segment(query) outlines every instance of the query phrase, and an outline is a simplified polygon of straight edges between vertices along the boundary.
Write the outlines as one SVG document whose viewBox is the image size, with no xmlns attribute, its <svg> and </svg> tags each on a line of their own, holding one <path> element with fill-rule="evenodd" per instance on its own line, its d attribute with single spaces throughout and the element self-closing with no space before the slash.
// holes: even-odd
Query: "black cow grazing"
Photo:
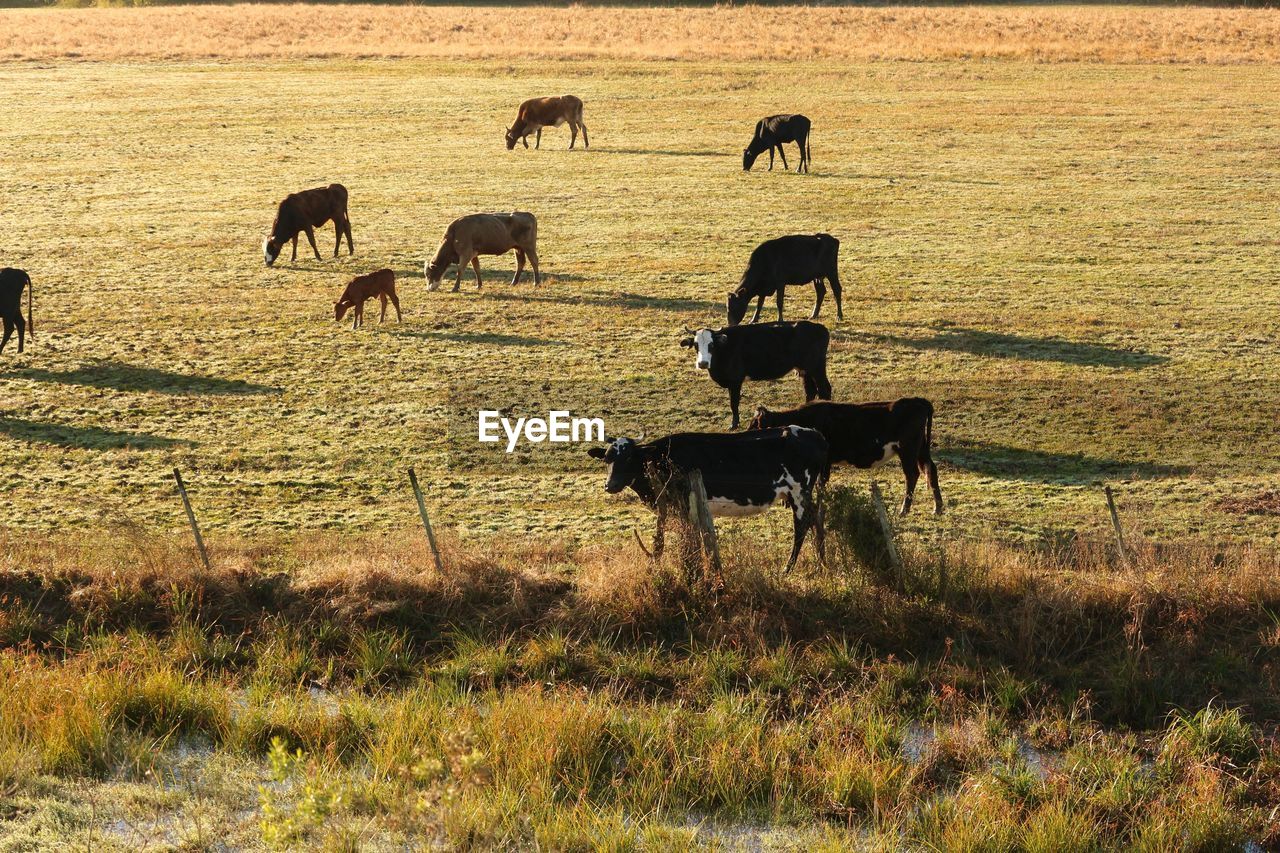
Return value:
<svg viewBox="0 0 1280 853">
<path fill-rule="evenodd" d="M 615 494 L 630 486 L 640 499 L 658 512 L 658 529 L 654 544 L 654 555 L 661 556 L 666 503 L 655 494 L 646 469 L 651 463 L 659 483 L 669 482 L 673 477 L 700 470 L 712 516 L 746 516 L 761 513 L 780 498 L 794 511 L 794 542 L 787 569 L 794 565 L 808 529 L 815 524 L 819 556 L 823 556 L 824 529 L 814 493 L 828 469 L 826 440 L 816 431 L 795 426 L 740 434 L 681 433 L 644 444 L 629 438 L 614 439 L 606 448 L 592 447 L 588 454 L 609 464 L 606 491 Z"/>
<path fill-rule="evenodd" d="M 7 267 L 0 270 L 0 316 L 3 320 L 3 338 L 0 342 L 0 354 L 16 327 L 18 334 L 18 353 L 24 352 L 26 331 L 30 330 L 34 338 L 31 281 L 25 270 Z M 30 325 L 21 312 L 21 300 L 24 287 L 27 291 L 28 309 L 28 316 L 32 321 Z"/>
<path fill-rule="evenodd" d="M 764 118 L 757 123 L 753 139 L 743 153 L 743 171 L 750 171 L 757 157 L 767 149 L 770 154 L 769 171 L 773 168 L 775 148 L 781 158 L 785 169 L 789 169 L 782 144 L 794 142 L 799 146 L 801 160 L 796 172 L 809 172 L 810 156 L 809 142 L 811 127 L 811 122 L 806 116 L 798 114 L 782 114 Z"/>
<path fill-rule="evenodd" d="M 842 293 L 838 272 L 839 240 L 828 234 L 821 233 L 812 235 L 791 235 L 765 241 L 753 251 L 738 288 L 727 295 L 727 322 L 732 327 L 741 322 L 752 299 L 757 300 L 751 323 L 758 321 L 766 297 L 775 294 L 779 321 L 783 320 L 784 291 L 786 286 L 812 282 L 817 296 L 811 319 L 818 318 L 826 291 L 824 280 L 829 281 L 837 306 L 837 317 L 842 320 Z"/>
<path fill-rule="evenodd" d="M 934 512 L 939 515 L 943 510 L 936 465 L 931 457 L 933 406 L 928 400 L 921 398 L 903 398 L 893 402 L 877 402 L 857 404 L 814 402 L 793 410 L 775 412 L 759 407 L 749 429 L 766 430 L 785 425 L 796 425 L 818 430 L 829 441 L 829 462 L 844 462 L 863 469 L 872 468 L 886 462 L 896 453 L 899 457 L 906 480 L 906 494 L 900 512 L 905 516 L 912 506 L 913 496 L 920 472 L 925 472 L 934 498 Z"/>
<path fill-rule="evenodd" d="M 830 334 L 822 324 L 800 321 L 791 323 L 771 323 L 723 328 L 719 330 L 701 329 L 681 342 L 681 346 L 696 348 L 696 368 L 708 371 L 714 382 L 729 391 L 733 430 L 739 426 L 739 405 L 743 380 L 777 380 L 793 370 L 802 378 L 806 401 L 832 399 L 832 389 L 826 374 L 826 359 Z"/>
<path fill-rule="evenodd" d="M 348 244 L 349 254 L 353 254 L 351 227 L 348 214 L 348 191 L 342 184 L 332 184 L 326 187 L 316 188 L 288 195 L 279 205 L 271 233 L 264 242 L 264 258 L 267 266 L 272 266 L 287 242 L 292 241 L 292 261 L 296 261 L 298 234 L 304 231 L 317 260 L 321 260 L 315 240 L 314 230 L 332 220 L 335 226 L 335 242 L 334 257 L 338 256 L 339 249 L 344 233 Z"/>
</svg>

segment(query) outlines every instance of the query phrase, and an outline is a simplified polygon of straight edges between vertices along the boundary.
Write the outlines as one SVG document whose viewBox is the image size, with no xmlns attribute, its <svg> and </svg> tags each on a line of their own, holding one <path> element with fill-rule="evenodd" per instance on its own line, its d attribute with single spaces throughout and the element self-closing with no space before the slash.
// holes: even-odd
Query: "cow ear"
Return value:
<svg viewBox="0 0 1280 853">
<path fill-rule="evenodd" d="M 680 346 L 686 348 L 691 348 L 695 346 L 694 338 L 686 338 L 680 341 Z"/>
<path fill-rule="evenodd" d="M 592 447 L 587 450 L 589 456 L 596 459 L 603 459 L 607 452 L 605 448 L 597 447 Z"/>
<path fill-rule="evenodd" d="M 718 345 L 722 346 L 726 343 L 728 339 L 727 335 L 720 334 L 714 336 L 714 342 Z"/>
<path fill-rule="evenodd" d="M 756 417 L 759 418 L 763 417 L 768 414 L 767 408 L 763 405 L 758 405 L 755 414 Z"/>
</svg>

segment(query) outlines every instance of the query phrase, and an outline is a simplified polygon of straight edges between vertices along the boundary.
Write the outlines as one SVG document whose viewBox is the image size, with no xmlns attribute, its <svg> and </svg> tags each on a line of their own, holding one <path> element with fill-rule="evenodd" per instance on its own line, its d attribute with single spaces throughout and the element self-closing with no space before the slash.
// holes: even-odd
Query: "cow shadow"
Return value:
<svg viewBox="0 0 1280 853">
<path fill-rule="evenodd" d="M 1173 465 L 1143 461 L 1128 461 L 1079 453 L 1073 454 L 1055 453 L 984 442 L 952 441 L 934 451 L 938 460 L 959 468 L 989 477 L 1027 482 L 1064 485 L 1094 484 L 1105 479 L 1154 479 L 1188 474 L 1191 470 L 1188 466 Z"/>
<path fill-rule="evenodd" d="M 218 395 L 261 395 L 282 393 L 280 388 L 245 381 L 206 376 L 183 374 L 160 369 L 142 367 L 111 361 L 97 361 L 71 370 L 52 370 L 41 368 L 24 368 L 10 372 L 8 376 L 38 381 L 133 392 L 150 391 L 175 395 L 197 394 Z"/>
<path fill-rule="evenodd" d="M 193 446 L 195 442 L 141 433 L 111 430 L 95 427 L 84 427 L 47 422 L 40 422 L 0 415 L 0 432 L 12 438 L 28 442 L 50 444 L 69 449 L 100 450 L 112 450 L 129 448 L 143 450 L 171 448 L 178 446 Z"/>
<path fill-rule="evenodd" d="M 1088 366 L 1140 369 L 1169 362 L 1169 357 L 1145 352 L 1119 348 L 1097 343 L 1071 341 L 1054 337 L 1036 337 L 956 327 L 950 327 L 935 331 L 931 336 L 880 335 L 861 333 L 835 333 L 837 339 L 861 339 L 895 344 L 921 350 L 956 352 L 982 356 L 1056 362 Z"/>
<path fill-rule="evenodd" d="M 569 346 L 564 341 L 526 336 L 495 333 L 451 331 L 418 331 L 399 330 L 390 332 L 393 336 L 474 344 L 482 344 L 502 346 L 538 347 L 542 346 L 553 347 Z"/>
<path fill-rule="evenodd" d="M 554 296 L 540 294 L 484 293 L 484 298 L 502 301 L 528 301 L 572 305 L 588 305 L 629 310 L 659 310 L 683 312 L 700 311 L 724 311 L 725 306 L 721 303 L 678 297 L 648 296 L 628 292 L 608 293 L 596 291 L 585 294 Z"/>
</svg>

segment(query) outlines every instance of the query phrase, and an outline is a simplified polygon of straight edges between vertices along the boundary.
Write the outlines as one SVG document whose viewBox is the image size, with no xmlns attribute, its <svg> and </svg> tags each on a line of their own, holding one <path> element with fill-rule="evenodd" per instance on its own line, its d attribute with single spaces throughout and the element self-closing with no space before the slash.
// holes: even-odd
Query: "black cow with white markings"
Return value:
<svg viewBox="0 0 1280 853">
<path fill-rule="evenodd" d="M 628 438 L 613 439 L 607 447 L 592 447 L 587 453 L 609 465 L 605 490 L 613 495 L 629 487 L 647 505 L 658 513 L 658 525 L 654 543 L 655 555 L 660 555 L 667 502 L 656 493 L 649 472 L 659 484 L 670 483 L 697 469 L 701 473 L 712 517 L 740 517 L 762 513 L 779 500 L 792 509 L 794 524 L 793 548 L 786 569 L 793 567 L 808 529 L 814 526 L 819 557 L 824 556 L 824 532 L 815 493 L 828 468 L 826 439 L 817 431 L 797 426 L 735 434 L 680 433 L 647 443 Z"/>
<path fill-rule="evenodd" d="M 837 317 L 842 320 L 842 293 L 838 271 L 839 240 L 828 234 L 821 233 L 810 235 L 790 235 L 766 241 L 753 251 L 738 288 L 727 295 L 727 323 L 734 327 L 741 322 L 752 299 L 757 300 L 751 323 L 759 319 L 765 299 L 775 294 L 779 321 L 783 320 L 784 291 L 786 286 L 813 283 L 816 299 L 811 319 L 817 319 L 826 293 L 825 282 L 829 282 L 837 305 Z"/>
<path fill-rule="evenodd" d="M 24 270 L 6 267 L 0 270 L 0 317 L 3 321 L 3 337 L 0 341 L 0 353 L 9 341 L 15 328 L 18 334 L 18 353 L 24 352 L 26 331 L 31 331 L 34 338 L 33 323 L 28 325 L 28 319 L 23 317 L 21 310 L 22 292 L 27 289 L 28 318 L 32 318 L 32 287 L 30 277 Z"/>
<path fill-rule="evenodd" d="M 750 171 L 757 157 L 767 149 L 770 154 L 769 171 L 773 168 L 775 148 L 782 161 L 785 169 L 789 168 L 786 160 L 783 143 L 797 143 L 801 159 L 796 172 L 809 172 L 810 156 L 809 140 L 811 129 L 811 120 L 805 116 L 798 114 L 781 114 L 764 118 L 757 123 L 753 138 L 743 153 L 743 171 Z"/>
<path fill-rule="evenodd" d="M 857 404 L 812 402 L 793 410 L 772 412 L 762 406 L 758 408 L 748 430 L 770 430 L 785 425 L 798 425 L 820 431 L 828 441 L 830 463 L 844 462 L 861 469 L 874 468 L 886 462 L 894 455 L 898 455 L 906 480 L 906 492 L 900 512 L 905 516 L 912 506 L 914 492 L 920 473 L 925 473 L 934 498 L 934 514 L 943 513 L 943 503 L 938 482 L 937 468 L 931 457 L 932 429 L 934 410 L 930 401 L 922 398 L 903 398 L 893 402 L 874 402 Z"/>
<path fill-rule="evenodd" d="M 744 380 L 776 380 L 795 370 L 803 382 L 806 402 L 816 399 L 831 400 L 832 388 L 826 374 L 826 360 L 830 334 L 824 325 L 807 321 L 727 327 L 717 330 L 702 328 L 680 342 L 682 347 L 695 348 L 697 369 L 707 370 L 714 382 L 729 391 L 733 430 L 739 426 L 739 405 Z"/>
</svg>

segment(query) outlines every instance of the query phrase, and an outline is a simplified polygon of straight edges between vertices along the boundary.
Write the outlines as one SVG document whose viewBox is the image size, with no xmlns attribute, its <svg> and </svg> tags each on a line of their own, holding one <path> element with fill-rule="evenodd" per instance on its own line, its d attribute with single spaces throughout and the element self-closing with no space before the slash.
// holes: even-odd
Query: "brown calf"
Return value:
<svg viewBox="0 0 1280 853">
<path fill-rule="evenodd" d="M 474 214 L 462 217 L 451 223 L 434 258 L 424 266 L 429 291 L 438 290 L 449 264 L 457 264 L 457 275 L 453 292 L 459 291 L 463 273 L 468 264 L 474 267 L 478 289 L 481 285 L 478 255 L 500 255 L 515 249 L 518 264 L 511 285 L 517 284 L 522 273 L 527 255 L 534 271 L 535 285 L 540 283 L 539 264 L 536 245 L 537 237 L 537 221 L 532 213 L 517 211 L 510 214 Z"/>
<path fill-rule="evenodd" d="M 579 127 L 581 129 L 585 147 L 589 148 L 587 128 L 583 120 L 583 102 L 576 96 L 566 95 L 559 97 L 545 97 L 526 100 L 520 105 L 515 123 L 506 132 L 506 143 L 508 151 L 514 149 L 516 142 L 521 141 L 527 150 L 527 136 L 536 133 L 535 148 L 539 148 L 542 127 L 559 126 L 567 121 L 571 130 L 570 150 L 574 147 Z"/>
<path fill-rule="evenodd" d="M 395 306 L 397 321 L 401 320 L 400 304 L 395 289 L 395 278 L 393 270 L 384 268 L 369 274 L 355 277 L 346 286 L 340 298 L 334 305 L 335 321 L 340 321 L 348 309 L 353 309 L 353 330 L 363 324 L 363 308 L 365 301 L 376 296 L 381 300 L 380 324 L 385 320 L 388 299 Z"/>
</svg>

